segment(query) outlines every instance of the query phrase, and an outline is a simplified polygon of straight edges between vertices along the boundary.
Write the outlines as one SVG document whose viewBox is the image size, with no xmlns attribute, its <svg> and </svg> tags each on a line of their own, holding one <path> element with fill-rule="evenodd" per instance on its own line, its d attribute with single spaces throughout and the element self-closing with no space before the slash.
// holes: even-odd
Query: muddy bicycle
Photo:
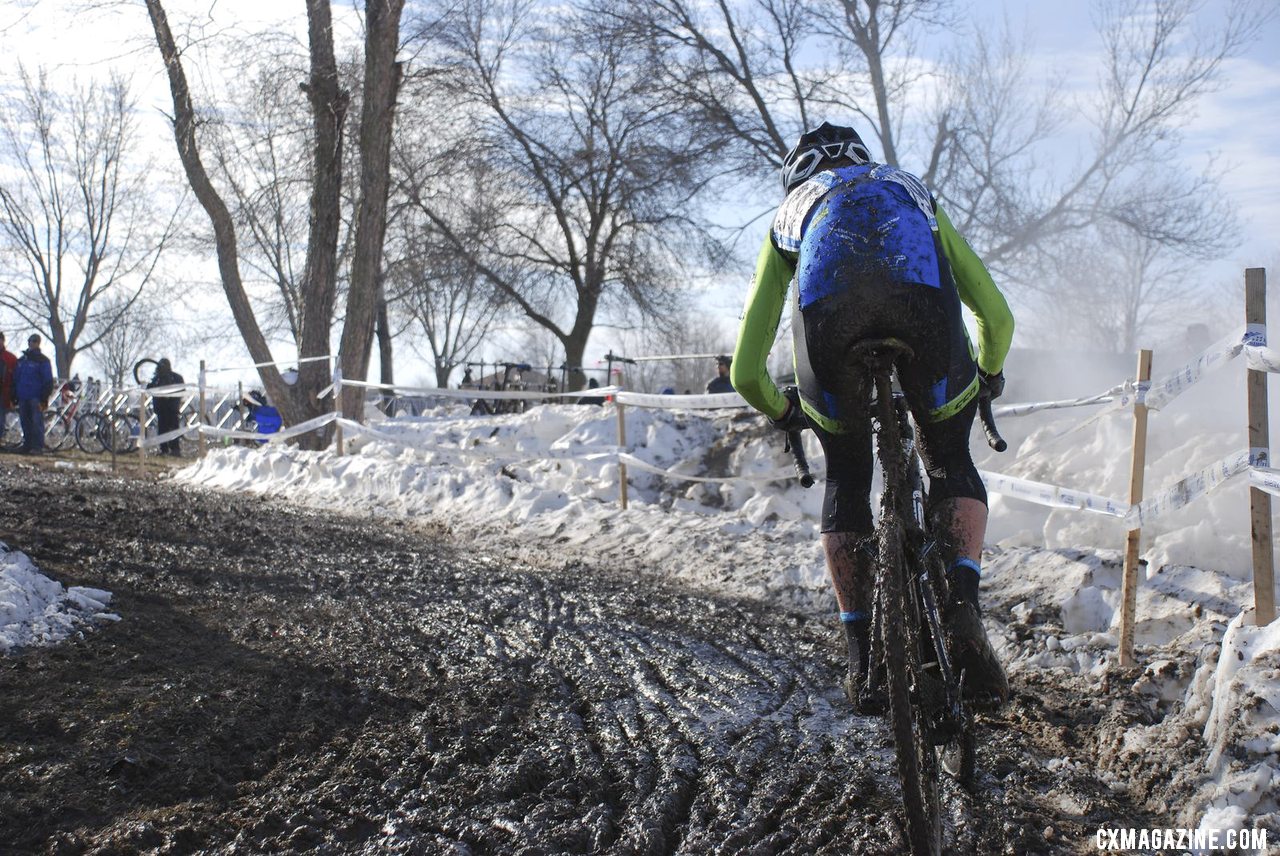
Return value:
<svg viewBox="0 0 1280 856">
<path fill-rule="evenodd" d="M 892 389 L 895 363 L 911 355 L 909 347 L 896 339 L 867 340 L 852 350 L 853 362 L 875 381 L 872 415 L 877 451 L 884 480 L 880 518 L 874 537 L 876 564 L 873 596 L 869 686 L 884 687 L 903 797 L 908 842 L 914 856 L 936 856 L 942 852 L 943 831 L 939 797 L 941 768 L 965 788 L 972 788 L 976 775 L 976 740 L 971 703 L 965 697 L 965 674 L 956 668 L 951 635 L 943 621 L 942 605 L 950 602 L 942 548 L 925 513 L 927 495 L 906 400 Z M 813 483 L 798 430 L 788 433 L 787 442 L 802 484 L 807 487 Z M 989 397 L 978 402 L 982 423 L 991 447 L 1002 452 L 1006 446 L 995 426 Z"/>
</svg>

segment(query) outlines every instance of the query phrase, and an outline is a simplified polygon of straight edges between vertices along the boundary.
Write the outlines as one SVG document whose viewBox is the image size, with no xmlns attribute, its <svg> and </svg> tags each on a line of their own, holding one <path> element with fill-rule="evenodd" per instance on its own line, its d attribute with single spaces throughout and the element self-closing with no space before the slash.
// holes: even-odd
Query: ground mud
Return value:
<svg viewBox="0 0 1280 856">
<path fill-rule="evenodd" d="M 94 474 L 0 459 L 0 537 L 62 583 L 110 589 L 120 618 L 55 648 L 26 650 L 0 658 L 0 852 L 9 853 L 801 853 L 893 854 L 904 850 L 892 750 L 880 721 L 850 715 L 838 687 L 842 664 L 832 622 L 765 604 L 681 588 L 642 571 L 547 557 L 537 564 L 400 523 L 321 514 L 259 499 L 179 488 L 162 480 Z M 949 785 L 944 796 L 951 853 L 1092 853 L 1098 827 L 1166 825 L 1099 778 L 1095 735 L 1115 703 L 1095 688 L 1048 677 L 1016 682 L 1010 708 L 982 723 L 979 784 L 972 795 Z"/>
</svg>

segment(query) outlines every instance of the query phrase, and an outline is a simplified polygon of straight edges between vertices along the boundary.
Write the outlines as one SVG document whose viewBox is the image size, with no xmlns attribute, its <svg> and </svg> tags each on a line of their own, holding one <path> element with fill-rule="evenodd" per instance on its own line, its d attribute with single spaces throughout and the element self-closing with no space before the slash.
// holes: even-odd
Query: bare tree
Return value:
<svg viewBox="0 0 1280 856">
<path fill-rule="evenodd" d="M 1223 251 L 1231 226 L 1213 173 L 1198 174 L 1186 168 L 1153 170 L 1152 165 L 1178 163 L 1183 155 L 1180 129 L 1199 100 L 1219 87 L 1221 66 L 1252 40 L 1270 12 L 1250 0 L 1231 2 L 1227 14 L 1209 24 L 1196 20 L 1197 0 L 1100 0 L 1097 9 L 1104 64 L 1096 96 L 1079 107 L 1079 115 L 1094 126 L 1089 144 L 1069 169 L 1056 168 L 1042 147 L 1048 131 L 1061 126 L 1070 116 L 1047 112 L 1048 99 L 1032 104 L 1033 94 L 1013 86 L 1020 74 L 1017 57 L 1007 54 L 1002 60 L 981 54 L 964 70 L 953 91 L 967 93 L 953 115 L 956 143 L 948 153 L 950 182 L 939 187 L 958 228 L 982 248 L 984 260 L 1033 288 L 1043 281 L 1040 271 L 1057 240 L 1093 229 L 1124 229 L 1153 239 L 1156 244 L 1193 257 L 1211 258 Z"/>
<path fill-rule="evenodd" d="M 350 378 L 366 378 L 382 289 L 384 246 L 387 222 L 392 136 L 395 112 L 403 68 L 396 60 L 404 0 L 366 0 L 364 68 L 360 133 L 360 177 L 350 287 L 348 291 L 340 349 L 343 375 Z M 346 386 L 341 409 L 348 418 L 363 419 L 364 390 Z M 389 369 L 389 359 L 384 359 L 383 366 Z"/>
<path fill-rule="evenodd" d="M 165 339 L 164 316 L 160 309 L 147 294 L 131 302 L 123 296 L 113 296 L 105 301 L 105 312 L 89 326 L 96 335 L 96 343 L 91 354 L 111 385 L 117 388 L 132 384 L 131 369 L 139 359 L 154 356 Z"/>
<path fill-rule="evenodd" d="M 972 37 L 973 48 L 944 64 L 945 78 L 924 75 L 913 49 L 916 37 L 951 21 L 949 3 L 934 0 L 721 0 L 705 4 L 681 0 L 637 0 L 621 11 L 609 4 L 599 9 L 648 38 L 662 61 L 662 81 L 727 147 L 725 160 L 745 175 L 761 177 L 776 166 L 799 130 L 826 118 L 861 116 L 882 146 L 882 159 L 921 174 L 942 196 L 952 217 L 992 266 L 1028 286 L 1036 285 L 1048 249 L 1058 237 L 1108 222 L 1200 254 L 1221 241 L 1202 238 L 1214 215 L 1203 203 L 1215 193 L 1212 176 L 1165 176 L 1154 186 L 1142 169 L 1148 164 L 1166 162 L 1177 153 L 1178 129 L 1198 100 L 1217 86 L 1222 63 L 1249 42 L 1272 11 L 1258 0 L 1232 0 L 1225 15 L 1211 22 L 1197 21 L 1198 0 L 1099 0 L 1097 21 L 1106 64 L 1096 99 L 1079 104 L 1062 104 L 1052 82 L 1041 92 L 1028 89 L 1025 64 L 1016 41 Z M 1096 130 L 1078 159 L 1069 163 L 1046 152 L 1052 134 L 1070 119 L 1090 121 Z M 903 106 L 924 101 L 926 79 L 943 96 L 931 112 L 909 120 Z"/>
<path fill-rule="evenodd" d="M 93 347 L 126 312 L 154 277 L 156 265 L 172 235 L 177 206 L 168 223 L 155 217 L 156 195 L 146 185 L 149 165 L 132 159 L 135 144 L 134 103 L 126 80 L 114 76 L 104 85 L 90 84 L 67 96 L 54 91 L 44 71 L 34 76 L 24 68 L 19 73 L 20 89 L 0 116 L 0 240 L 9 251 L 0 267 L 4 288 L 0 293 L 0 305 L 16 314 L 27 326 L 46 331 L 53 345 L 57 375 L 68 378 L 78 352 Z"/>
<path fill-rule="evenodd" d="M 637 310 L 642 314 L 669 311 L 684 256 L 697 254 L 700 231 L 694 214 L 709 149 L 686 123 L 680 105 L 657 87 L 646 55 L 628 34 L 601 26 L 595 17 L 578 7 L 551 7 L 534 2 L 497 3 L 465 1 L 450 43 L 465 71 L 458 96 L 476 108 L 466 135 L 511 203 L 476 263 L 479 271 L 509 302 L 560 340 L 568 365 L 579 366 L 599 312 Z M 469 252 L 467 225 L 449 206 L 423 195 L 416 201 L 442 239 L 458 252 Z M 574 373 L 571 387 L 581 388 L 584 377 Z"/>
<path fill-rule="evenodd" d="M 337 245 L 339 232 L 343 155 L 343 128 L 350 96 L 341 84 L 335 53 L 331 5 L 323 0 L 307 0 L 309 61 L 307 79 L 300 85 L 308 98 L 312 120 L 310 206 L 305 268 L 299 295 L 301 321 L 298 338 L 300 359 L 327 355 L 337 291 Z M 389 141 L 399 69 L 395 61 L 401 0 L 371 0 L 366 4 L 367 24 L 360 159 L 362 166 L 352 279 L 348 292 L 343 341 L 343 371 L 349 379 L 365 378 L 377 306 L 385 214 Z M 273 363 L 264 333 L 242 278 L 237 223 L 202 161 L 197 131 L 200 124 L 178 48 L 160 0 L 145 0 L 157 43 L 168 73 L 174 108 L 174 129 L 179 155 L 194 193 L 209 216 L 213 229 L 222 285 L 242 336 L 255 363 Z M 329 379 L 323 361 L 302 362 L 296 385 L 286 384 L 274 364 L 258 369 L 265 388 L 290 425 L 321 412 L 317 394 Z M 363 391 L 349 387 L 342 407 L 348 416 L 362 417 Z"/>
</svg>

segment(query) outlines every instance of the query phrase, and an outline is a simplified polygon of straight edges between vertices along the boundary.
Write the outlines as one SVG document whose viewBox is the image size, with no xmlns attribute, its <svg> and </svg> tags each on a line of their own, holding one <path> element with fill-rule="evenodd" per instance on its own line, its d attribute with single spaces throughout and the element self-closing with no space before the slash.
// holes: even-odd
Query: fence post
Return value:
<svg viewBox="0 0 1280 856">
<path fill-rule="evenodd" d="M 198 432 L 198 454 L 200 458 L 205 457 L 207 450 L 207 442 L 204 427 L 206 423 L 206 362 L 201 359 L 199 367 L 199 379 Z"/>
<path fill-rule="evenodd" d="M 336 455 L 340 457 L 345 455 L 345 441 L 343 427 L 341 423 L 342 411 L 341 406 L 342 384 L 342 376 L 341 369 L 335 359 L 334 372 L 333 395 L 335 419 L 335 447 Z"/>
<path fill-rule="evenodd" d="M 618 401 L 615 394 L 614 399 L 617 417 L 617 441 L 620 452 L 626 448 L 625 415 L 625 406 Z M 619 470 L 620 504 L 623 510 L 628 509 L 627 467 L 619 458 Z"/>
<path fill-rule="evenodd" d="M 1256 487 L 1250 487 L 1250 504 L 1255 620 L 1257 626 L 1269 625 L 1276 617 L 1274 578 L 1274 553 L 1270 495 Z M 1271 467 L 1269 449 L 1269 420 L 1267 398 L 1267 372 L 1250 369 L 1247 374 L 1248 433 L 1251 466 Z M 1264 268 L 1248 268 L 1245 272 L 1247 338 L 1252 341 L 1260 334 L 1262 342 L 1266 343 L 1266 277 Z"/>
<path fill-rule="evenodd" d="M 140 474 L 145 474 L 146 468 L 146 455 L 144 442 L 146 431 L 146 406 L 147 394 L 145 390 L 140 393 L 138 413 L 139 419 L 139 436 L 137 441 L 139 456 L 139 470 Z"/>
<path fill-rule="evenodd" d="M 1121 667 L 1133 667 L 1136 663 L 1134 654 L 1135 636 L 1136 598 L 1139 583 L 1139 553 L 1141 529 L 1136 527 L 1127 533 L 1123 572 L 1119 651 L 1119 662 Z M 1142 385 L 1151 379 L 1152 350 L 1143 349 L 1139 352 L 1136 377 L 1140 391 L 1134 405 L 1134 422 L 1129 499 L 1130 505 L 1136 505 L 1143 500 L 1148 414 L 1148 409 L 1142 396 Z"/>
</svg>

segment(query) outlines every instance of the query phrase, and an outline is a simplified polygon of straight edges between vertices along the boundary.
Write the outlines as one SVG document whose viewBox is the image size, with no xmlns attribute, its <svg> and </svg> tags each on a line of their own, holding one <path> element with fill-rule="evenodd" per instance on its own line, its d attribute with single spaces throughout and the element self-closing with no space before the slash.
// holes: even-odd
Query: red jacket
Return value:
<svg viewBox="0 0 1280 856">
<path fill-rule="evenodd" d="M 16 407 L 13 382 L 17 364 L 17 356 L 6 350 L 0 349 L 0 361 L 3 365 L 3 378 L 0 382 L 0 406 L 7 408 Z"/>
</svg>

